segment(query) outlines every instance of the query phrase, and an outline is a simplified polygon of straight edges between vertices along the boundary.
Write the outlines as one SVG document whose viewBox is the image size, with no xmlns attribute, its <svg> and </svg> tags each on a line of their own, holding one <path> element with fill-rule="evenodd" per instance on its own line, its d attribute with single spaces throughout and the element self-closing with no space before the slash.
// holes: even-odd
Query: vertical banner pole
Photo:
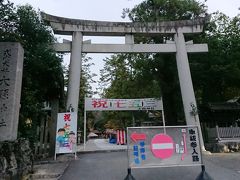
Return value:
<svg viewBox="0 0 240 180">
<path fill-rule="evenodd" d="M 58 153 L 56 152 L 57 145 L 56 145 L 57 143 L 56 143 L 56 139 L 57 137 L 55 138 L 55 150 L 54 150 L 54 159 L 56 161 L 56 154 Z M 57 129 L 58 128 L 56 124 L 55 134 L 57 132 Z M 58 123 L 58 117 L 57 117 L 56 123 Z M 58 116 L 58 115 L 57 115 Z"/>
<path fill-rule="evenodd" d="M 75 160 L 77 160 L 77 130 L 76 132 L 76 136 L 75 143 L 76 143 L 74 148 L 75 152 Z M 77 126 L 76 125 L 76 127 L 77 127 Z"/>
<path fill-rule="evenodd" d="M 166 134 L 166 128 L 164 127 L 166 127 L 164 114 L 164 110 L 162 110 L 162 114 L 163 122 L 164 130 L 164 134 Z"/>
<path fill-rule="evenodd" d="M 117 145 L 121 144 L 120 143 L 120 134 L 118 129 L 117 131 Z"/>
<path fill-rule="evenodd" d="M 84 108 L 84 149 L 85 151 L 86 143 L 86 96 L 85 99 L 85 101 L 84 105 L 85 103 Z"/>
<path fill-rule="evenodd" d="M 166 126 L 165 121 L 165 117 L 164 112 L 163 101 L 161 97 L 161 99 L 162 113 L 162 117 L 164 129 L 164 134 L 166 134 L 166 127 L 165 129 Z"/>
<path fill-rule="evenodd" d="M 135 118 L 133 112 L 132 113 L 132 127 L 136 126 L 135 125 Z"/>
<path fill-rule="evenodd" d="M 74 151 L 74 157 L 76 161 L 77 158 L 77 153 L 76 155 L 77 150 L 77 146 L 76 145 L 74 149 L 75 153 Z M 69 108 L 70 113 L 74 112 L 73 109 L 74 108 Z M 77 142 L 76 141 L 76 143 L 77 143 Z"/>
</svg>

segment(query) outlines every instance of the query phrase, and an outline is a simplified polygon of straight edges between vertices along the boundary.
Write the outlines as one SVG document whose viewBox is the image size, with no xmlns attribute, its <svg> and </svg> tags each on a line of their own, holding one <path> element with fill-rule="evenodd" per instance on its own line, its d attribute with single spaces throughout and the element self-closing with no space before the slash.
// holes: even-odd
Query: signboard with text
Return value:
<svg viewBox="0 0 240 180">
<path fill-rule="evenodd" d="M 161 167 L 180 166 L 187 166 L 202 165 L 202 159 L 200 146 L 199 141 L 199 137 L 198 130 L 197 126 L 168 126 L 164 127 L 162 126 L 160 127 L 129 127 L 127 134 L 129 166 L 131 168 Z"/>
<path fill-rule="evenodd" d="M 76 152 L 76 142 L 77 124 L 77 114 L 75 113 L 65 112 L 67 113 L 58 113 L 57 127 L 56 138 L 56 154 L 59 153 L 72 153 Z"/>
<path fill-rule="evenodd" d="M 18 126 L 19 118 L 20 102 L 22 82 L 23 65 L 23 61 L 24 51 L 22 47 L 19 43 L 9 42 L 0 42 L 0 133 L 0 141 L 13 141 L 17 139 Z"/>
<path fill-rule="evenodd" d="M 89 98 L 85 98 L 85 110 L 88 111 L 100 111 L 98 110 L 105 111 L 123 111 L 144 110 L 162 110 L 163 108 L 161 99 L 150 98 L 138 99 L 105 99 Z"/>
</svg>

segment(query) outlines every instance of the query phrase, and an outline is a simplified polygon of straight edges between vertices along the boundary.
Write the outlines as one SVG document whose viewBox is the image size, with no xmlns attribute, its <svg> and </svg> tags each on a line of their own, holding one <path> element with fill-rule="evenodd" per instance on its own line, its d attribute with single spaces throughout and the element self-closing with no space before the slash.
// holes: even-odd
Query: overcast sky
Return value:
<svg viewBox="0 0 240 180">
<path fill-rule="evenodd" d="M 138 4 L 144 0 L 9 0 L 13 2 L 18 5 L 23 5 L 27 3 L 31 5 L 35 8 L 45 12 L 46 13 L 54 15 L 59 16 L 70 18 L 81 19 L 95 20 L 104 21 L 128 21 L 128 19 L 122 19 L 121 17 L 123 8 L 133 8 L 137 4 Z M 208 7 L 210 13 L 214 12 L 218 10 L 226 14 L 231 17 L 236 16 L 240 11 L 237 9 L 240 8 L 240 0 L 209 0 L 205 3 Z M 99 74 L 99 69 L 103 68 L 103 63 L 102 59 L 103 59 L 108 55 L 104 54 L 89 54 L 89 56 L 93 58 L 95 65 L 92 69 L 95 73 Z M 97 38 L 87 37 L 84 39 L 91 39 L 93 43 L 122 43 L 125 41 L 121 38 Z M 65 56 L 65 65 L 69 60 L 69 56 Z M 201 3 L 205 0 L 200 0 Z M 95 87 L 97 85 L 92 85 Z"/>
<path fill-rule="evenodd" d="M 55 15 L 68 17 L 73 18 L 86 19 L 99 20 L 122 21 L 121 16 L 122 9 L 127 7 L 131 8 L 135 5 L 143 1 L 144 0 L 9 0 L 17 4 L 23 4 L 30 3 L 34 8 L 39 8 L 47 13 L 53 14 Z M 240 6 L 240 0 L 207 0 L 207 5 L 211 13 L 212 12 L 218 10 L 227 14 L 230 16 L 235 16 L 237 13 Z M 201 3 L 205 0 L 200 0 Z"/>
</svg>

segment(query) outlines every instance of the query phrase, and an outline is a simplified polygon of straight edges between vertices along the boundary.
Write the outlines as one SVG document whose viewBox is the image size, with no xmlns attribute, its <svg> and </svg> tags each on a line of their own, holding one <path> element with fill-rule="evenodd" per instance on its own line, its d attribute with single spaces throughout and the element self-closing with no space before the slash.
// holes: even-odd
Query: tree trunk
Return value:
<svg viewBox="0 0 240 180">
<path fill-rule="evenodd" d="M 59 100 L 57 99 L 55 99 L 51 101 L 51 118 L 49 130 L 50 136 L 50 150 L 49 155 L 52 157 L 54 157 L 55 153 L 55 149 L 56 137 L 57 119 L 57 118 L 59 107 Z"/>
</svg>

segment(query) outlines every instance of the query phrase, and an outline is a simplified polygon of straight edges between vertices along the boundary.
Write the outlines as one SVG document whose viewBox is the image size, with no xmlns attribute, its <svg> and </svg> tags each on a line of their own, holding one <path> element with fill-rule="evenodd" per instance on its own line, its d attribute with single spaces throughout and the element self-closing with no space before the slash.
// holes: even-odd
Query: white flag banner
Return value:
<svg viewBox="0 0 240 180">
<path fill-rule="evenodd" d="M 57 125 L 56 140 L 56 154 L 59 153 L 72 153 L 76 152 L 76 142 L 77 124 L 77 114 L 75 113 L 65 112 L 67 113 L 58 113 Z"/>
</svg>

